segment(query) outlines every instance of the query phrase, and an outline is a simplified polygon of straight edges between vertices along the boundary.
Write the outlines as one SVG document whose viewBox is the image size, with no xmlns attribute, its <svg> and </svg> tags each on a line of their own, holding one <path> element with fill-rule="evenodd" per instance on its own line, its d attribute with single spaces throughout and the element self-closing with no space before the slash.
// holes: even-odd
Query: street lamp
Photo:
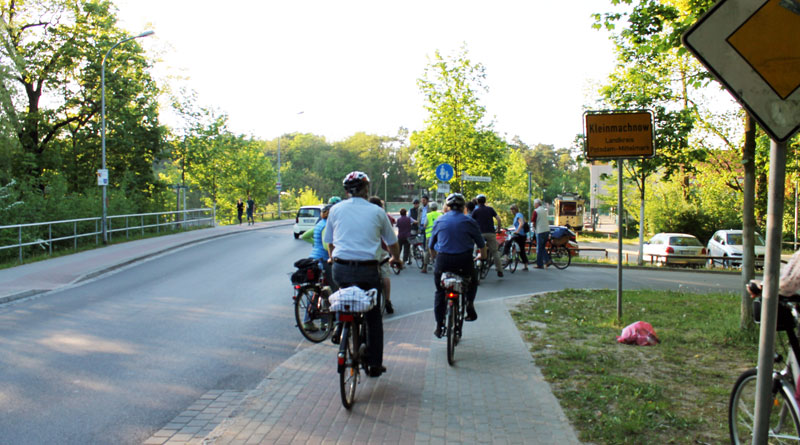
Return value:
<svg viewBox="0 0 800 445">
<path fill-rule="evenodd" d="M 103 57 L 101 65 L 101 133 L 102 157 L 102 173 L 100 176 L 104 178 L 102 185 L 102 233 L 103 243 L 107 245 L 107 194 L 108 176 L 106 166 L 106 131 L 105 112 L 106 108 L 105 101 L 105 63 L 112 50 L 123 43 L 135 39 L 149 36 L 154 34 L 154 31 L 148 30 L 136 36 L 126 38 L 113 45 L 106 53 Z"/>
<path fill-rule="evenodd" d="M 385 205 L 388 205 L 388 195 L 387 190 L 388 186 L 388 182 L 387 177 L 388 179 L 389 173 L 387 172 L 383 172 L 384 181 L 385 187 L 385 192 L 384 201 Z"/>
<path fill-rule="evenodd" d="M 282 219 L 281 218 L 281 191 L 282 187 L 281 180 L 281 136 L 279 135 L 278 143 L 277 158 L 277 182 L 276 187 L 278 194 L 277 211 L 278 209 L 278 220 Z M 300 115 L 304 114 L 304 111 L 301 111 L 295 114 Z"/>
</svg>

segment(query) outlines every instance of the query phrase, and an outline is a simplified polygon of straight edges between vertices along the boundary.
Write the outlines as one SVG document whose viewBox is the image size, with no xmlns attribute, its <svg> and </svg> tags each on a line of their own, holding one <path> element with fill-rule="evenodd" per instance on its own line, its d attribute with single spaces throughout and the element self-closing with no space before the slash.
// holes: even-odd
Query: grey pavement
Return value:
<svg viewBox="0 0 800 445">
<path fill-rule="evenodd" d="M 446 357 L 446 342 L 432 336 L 434 324 L 432 310 L 393 318 L 385 323 L 385 346 L 384 363 L 389 371 L 377 379 L 367 378 L 358 387 L 355 405 L 349 412 L 341 405 L 336 367 L 337 348 L 328 341 L 318 344 L 307 343 L 299 351 L 276 368 L 255 388 L 247 392 L 216 390 L 206 393 L 150 437 L 144 444 L 276 444 L 403 443 L 426 444 L 464 443 L 519 444 L 579 444 L 577 436 L 523 341 L 509 313 L 520 297 L 475 302 L 480 319 L 465 325 L 463 338 L 457 347 L 454 366 L 449 366 Z M 292 223 L 284 221 L 245 226 L 223 226 L 119 244 L 66 256 L 0 270 L 0 303 L 69 286 L 135 262 L 195 243 L 245 230 L 255 230 Z"/>
</svg>

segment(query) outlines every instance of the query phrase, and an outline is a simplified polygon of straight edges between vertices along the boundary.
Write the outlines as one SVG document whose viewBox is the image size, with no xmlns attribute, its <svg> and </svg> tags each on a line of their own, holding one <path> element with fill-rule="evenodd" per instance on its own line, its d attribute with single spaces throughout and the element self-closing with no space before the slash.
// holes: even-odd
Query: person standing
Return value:
<svg viewBox="0 0 800 445">
<path fill-rule="evenodd" d="M 402 263 L 399 258 L 399 250 L 395 233 L 384 211 L 367 201 L 370 179 L 364 172 L 354 171 L 345 176 L 343 185 L 350 198 L 336 205 L 330 210 L 323 240 L 328 244 L 329 254 L 333 263 L 333 278 L 337 285 L 343 288 L 349 286 L 356 285 L 365 290 L 375 288 L 380 289 L 381 279 L 379 265 L 375 255 L 381 245 L 381 240 L 386 241 L 391 257 L 390 262 L 402 268 Z M 367 329 L 367 354 L 368 376 L 379 377 L 386 369 L 383 365 L 383 327 L 380 307 L 376 306 L 365 314 Z M 338 324 L 331 339 L 336 343 L 340 341 L 342 325 Z"/>
<path fill-rule="evenodd" d="M 498 277 L 503 277 L 502 265 L 497 243 L 496 232 L 501 226 L 501 221 L 499 216 L 492 207 L 486 205 L 486 197 L 483 193 L 476 197 L 477 205 L 472 214 L 472 218 L 476 220 L 480 229 L 482 236 L 486 242 L 488 256 L 487 261 L 494 261 Z"/>
<path fill-rule="evenodd" d="M 242 220 L 244 209 L 244 205 L 241 199 L 237 199 L 237 215 L 240 226 L 242 224 Z"/>
<path fill-rule="evenodd" d="M 408 216 L 405 208 L 400 208 L 400 217 L 396 220 L 397 234 L 399 246 L 401 254 L 401 258 L 405 264 L 411 264 L 411 247 L 409 239 L 411 236 L 412 219 Z"/>
<path fill-rule="evenodd" d="M 440 283 L 443 272 L 451 272 L 471 278 L 466 294 L 467 300 L 465 321 L 475 321 L 478 316 L 474 306 L 478 283 L 478 271 L 474 268 L 473 251 L 476 245 L 480 249 L 479 258 L 485 258 L 486 252 L 485 241 L 481 234 L 477 222 L 463 213 L 465 202 L 463 195 L 459 193 L 453 193 L 446 198 L 446 205 L 449 211 L 434 221 L 428 246 L 435 260 L 434 277 L 436 288 L 434 304 L 434 313 L 436 324 L 434 335 L 439 338 L 446 334 L 444 322 L 446 309 L 445 290 Z"/>
<path fill-rule="evenodd" d="M 534 200 L 533 224 L 533 228 L 536 234 L 537 248 L 536 268 L 541 269 L 546 266 L 548 267 L 553 264 L 546 250 L 546 242 L 548 241 L 550 234 L 547 210 L 543 205 L 542 201 L 538 198 Z"/>
<path fill-rule="evenodd" d="M 415 198 L 412 203 L 412 207 L 409 211 L 408 214 L 412 221 L 412 225 L 411 229 L 413 235 L 417 235 L 419 233 L 420 219 L 420 200 Z"/>
<path fill-rule="evenodd" d="M 255 205 L 254 200 L 250 197 L 252 196 L 248 195 L 247 204 L 247 217 L 248 225 L 250 225 L 254 224 L 254 215 Z"/>
<path fill-rule="evenodd" d="M 525 242 L 527 238 L 527 233 L 530 229 L 529 224 L 527 224 L 523 215 L 519 210 L 516 204 L 512 204 L 510 208 L 511 212 L 515 215 L 513 220 L 514 230 L 511 235 L 504 248 L 504 255 L 508 257 L 510 250 L 510 242 L 516 243 L 519 247 L 519 255 L 523 264 L 523 270 L 528 272 L 528 261 L 527 254 L 525 250 Z M 510 257 L 509 260 L 513 260 Z"/>
<path fill-rule="evenodd" d="M 438 205 L 435 201 L 426 206 L 429 210 L 425 212 L 425 245 L 428 246 L 435 221 L 443 214 L 438 211 Z M 427 268 L 431 261 L 430 254 L 430 250 L 426 248 L 426 253 L 423 257 L 423 266 L 421 272 L 423 273 L 427 273 Z"/>
</svg>

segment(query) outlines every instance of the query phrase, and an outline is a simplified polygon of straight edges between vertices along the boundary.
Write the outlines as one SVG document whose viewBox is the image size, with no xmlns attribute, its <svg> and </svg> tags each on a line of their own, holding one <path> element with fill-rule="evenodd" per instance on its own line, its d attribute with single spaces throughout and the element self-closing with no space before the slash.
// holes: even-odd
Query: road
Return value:
<svg viewBox="0 0 800 445">
<path fill-rule="evenodd" d="M 304 345 L 293 319 L 288 278 L 294 261 L 311 251 L 307 243 L 292 239 L 291 226 L 240 233 L 184 248 L 125 268 L 76 287 L 0 306 L 0 443 L 31 444 L 141 443 L 210 389 L 249 390 Z M 491 299 L 569 288 L 616 288 L 616 269 L 572 266 L 564 271 L 555 269 L 520 271 L 498 280 L 493 271 L 480 286 L 478 299 Z M 624 288 L 674 289 L 695 292 L 736 291 L 740 284 L 740 276 L 679 271 L 625 270 Z M 421 274 L 415 267 L 393 277 L 395 317 L 432 308 L 433 274 Z"/>
</svg>

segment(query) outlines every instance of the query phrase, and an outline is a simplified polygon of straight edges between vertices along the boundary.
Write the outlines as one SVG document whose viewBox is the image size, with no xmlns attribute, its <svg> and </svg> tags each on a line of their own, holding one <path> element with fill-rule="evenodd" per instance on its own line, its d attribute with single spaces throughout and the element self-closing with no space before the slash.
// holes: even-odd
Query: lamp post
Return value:
<svg viewBox="0 0 800 445">
<path fill-rule="evenodd" d="M 387 177 L 388 179 L 389 173 L 387 172 L 383 172 L 384 181 L 385 189 L 384 199 L 385 205 L 389 206 L 388 205 L 388 192 L 387 194 L 388 186 L 388 182 Z"/>
<path fill-rule="evenodd" d="M 107 51 L 103 57 L 101 65 L 101 135 L 102 157 L 102 169 L 105 179 L 102 185 L 102 224 L 101 222 L 103 243 L 107 245 L 107 190 L 108 180 L 106 166 L 106 129 L 105 112 L 106 108 L 105 101 L 105 67 L 106 61 L 112 50 L 123 43 L 135 39 L 149 36 L 154 34 L 154 31 L 148 30 L 136 36 L 126 38 L 116 43 Z"/>
<path fill-rule="evenodd" d="M 282 189 L 281 178 L 281 136 L 279 135 L 278 143 L 277 158 L 277 182 L 276 187 L 278 194 L 277 211 L 278 209 L 278 220 L 282 219 L 281 218 L 281 193 Z M 304 114 L 304 111 L 301 111 L 295 114 L 300 115 Z"/>
</svg>

